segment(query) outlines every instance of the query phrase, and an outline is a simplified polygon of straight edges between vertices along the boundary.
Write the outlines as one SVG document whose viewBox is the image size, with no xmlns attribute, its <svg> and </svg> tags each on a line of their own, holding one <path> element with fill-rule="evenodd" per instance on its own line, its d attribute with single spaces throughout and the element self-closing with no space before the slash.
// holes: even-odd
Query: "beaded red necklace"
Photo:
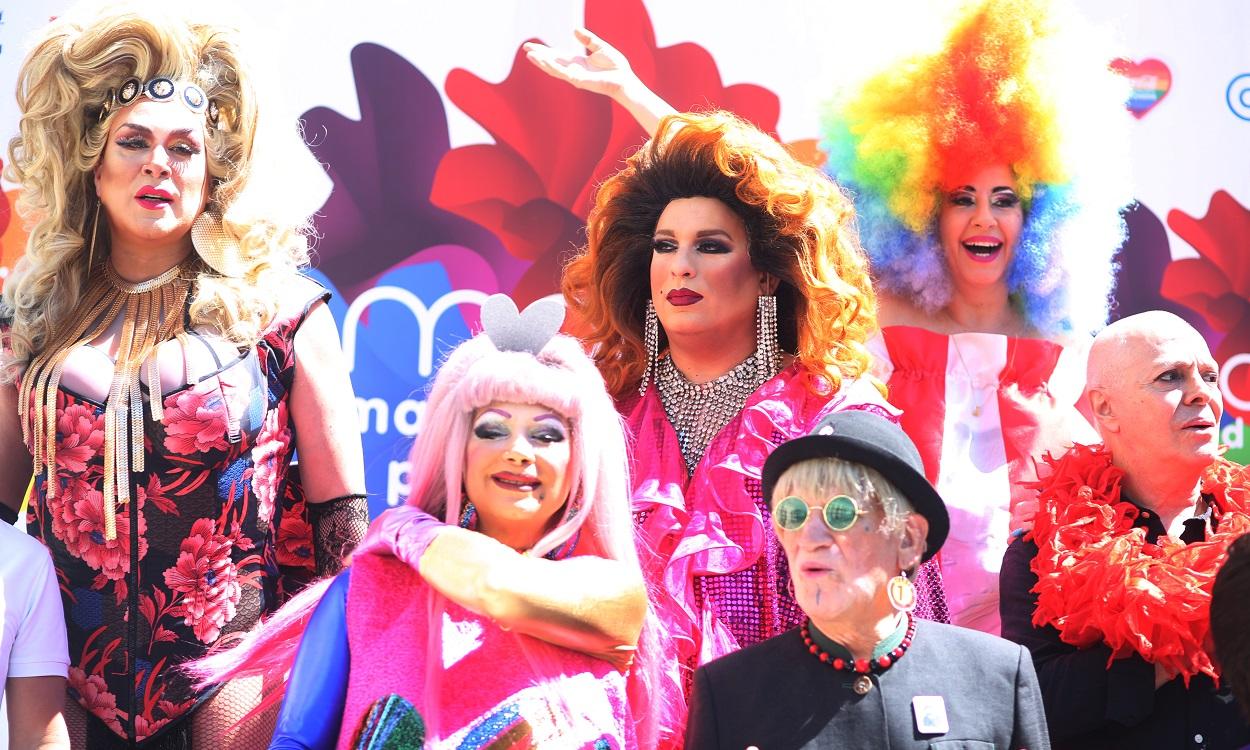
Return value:
<svg viewBox="0 0 1250 750">
<path fill-rule="evenodd" d="M 869 673 L 880 674 L 886 671 L 904 655 L 913 640 L 916 629 L 915 619 L 909 611 L 907 630 L 900 644 L 892 650 L 874 659 L 847 659 L 833 656 L 821 648 L 810 635 L 811 619 L 806 620 L 801 627 L 802 640 L 810 653 L 835 670 L 854 673 L 858 676 L 852 686 L 856 693 L 862 695 L 870 691 L 872 682 L 866 677 Z"/>
</svg>

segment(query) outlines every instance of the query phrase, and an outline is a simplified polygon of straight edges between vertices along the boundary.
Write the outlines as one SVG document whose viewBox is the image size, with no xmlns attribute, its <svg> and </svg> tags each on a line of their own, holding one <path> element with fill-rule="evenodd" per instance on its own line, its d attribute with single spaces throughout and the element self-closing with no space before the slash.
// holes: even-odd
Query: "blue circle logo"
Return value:
<svg viewBox="0 0 1250 750">
<path fill-rule="evenodd" d="M 1226 102 L 1233 114 L 1240 119 L 1250 122 L 1250 73 L 1243 73 L 1233 78 L 1226 91 Z"/>
</svg>

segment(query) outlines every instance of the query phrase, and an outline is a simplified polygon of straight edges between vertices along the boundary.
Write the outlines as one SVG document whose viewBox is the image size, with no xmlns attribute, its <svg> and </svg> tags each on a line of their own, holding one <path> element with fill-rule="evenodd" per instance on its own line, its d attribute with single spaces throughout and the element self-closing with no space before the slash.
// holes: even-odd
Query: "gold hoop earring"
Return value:
<svg viewBox="0 0 1250 750">
<path fill-rule="evenodd" d="M 210 268 L 223 276 L 234 278 L 241 278 L 245 275 L 246 269 L 238 245 L 231 240 L 224 227 L 223 217 L 219 212 L 205 209 L 193 222 L 191 232 L 193 246 L 198 255 Z"/>
</svg>

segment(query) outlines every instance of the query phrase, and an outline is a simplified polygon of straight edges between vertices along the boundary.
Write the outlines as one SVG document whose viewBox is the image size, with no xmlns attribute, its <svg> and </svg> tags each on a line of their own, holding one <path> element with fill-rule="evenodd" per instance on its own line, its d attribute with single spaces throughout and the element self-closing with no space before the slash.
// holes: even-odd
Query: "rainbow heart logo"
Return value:
<svg viewBox="0 0 1250 750">
<path fill-rule="evenodd" d="M 1119 57 L 1111 63 L 1112 70 L 1126 77 L 1132 85 L 1132 91 L 1126 105 L 1135 118 L 1140 119 L 1163 100 L 1170 90 L 1172 79 L 1170 70 L 1166 64 L 1157 59 L 1149 58 L 1139 62 Z"/>
</svg>

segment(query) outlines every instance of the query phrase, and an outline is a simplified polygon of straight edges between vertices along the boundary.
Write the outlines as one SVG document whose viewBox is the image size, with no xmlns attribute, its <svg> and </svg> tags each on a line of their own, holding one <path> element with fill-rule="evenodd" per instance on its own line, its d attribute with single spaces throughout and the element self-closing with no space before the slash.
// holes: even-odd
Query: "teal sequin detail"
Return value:
<svg viewBox="0 0 1250 750">
<path fill-rule="evenodd" d="M 459 745 L 457 750 L 481 750 L 505 738 L 516 743 L 523 738 L 530 738 L 532 734 L 529 724 L 521 714 L 518 705 L 514 703 L 508 703 L 483 718 L 466 735 Z"/>
<path fill-rule="evenodd" d="M 352 746 L 353 750 L 419 750 L 424 747 L 426 730 L 423 718 L 411 702 L 396 694 L 392 694 L 375 702 L 371 707 L 355 737 Z"/>
</svg>

